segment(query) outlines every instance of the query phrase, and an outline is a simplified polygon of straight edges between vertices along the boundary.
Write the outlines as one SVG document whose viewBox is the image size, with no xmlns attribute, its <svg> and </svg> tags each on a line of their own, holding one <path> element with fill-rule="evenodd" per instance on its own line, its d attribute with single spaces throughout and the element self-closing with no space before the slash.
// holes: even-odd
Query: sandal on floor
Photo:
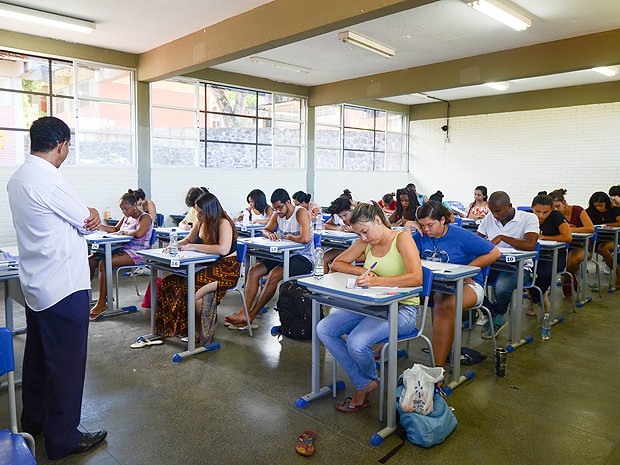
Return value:
<svg viewBox="0 0 620 465">
<path fill-rule="evenodd" d="M 336 405 L 336 410 L 346 413 L 350 413 L 354 412 L 363 408 L 369 407 L 371 405 L 369 396 L 370 392 L 365 398 L 363 404 L 359 405 L 352 402 L 352 397 L 346 397 L 342 403 Z"/>
<path fill-rule="evenodd" d="M 296 448 L 296 452 L 303 456 L 309 457 L 314 453 L 315 449 L 313 443 L 317 436 L 316 431 L 312 430 L 306 430 L 299 436 Z"/>
<path fill-rule="evenodd" d="M 163 344 L 163 340 L 159 339 L 155 340 L 151 340 L 142 336 L 137 339 L 135 343 L 134 343 L 129 346 L 133 349 L 141 348 L 153 345 L 159 345 Z"/>
<path fill-rule="evenodd" d="M 89 321 L 94 321 L 101 317 L 107 310 L 107 309 L 102 310 L 104 311 L 99 312 L 95 312 L 91 311 L 89 314 Z"/>
<path fill-rule="evenodd" d="M 241 331 L 248 330 L 248 326 L 249 325 L 245 324 L 239 326 L 231 324 L 227 326 L 229 330 L 239 330 Z M 260 328 L 258 324 L 251 323 L 249 326 L 250 326 L 252 330 Z"/>
</svg>

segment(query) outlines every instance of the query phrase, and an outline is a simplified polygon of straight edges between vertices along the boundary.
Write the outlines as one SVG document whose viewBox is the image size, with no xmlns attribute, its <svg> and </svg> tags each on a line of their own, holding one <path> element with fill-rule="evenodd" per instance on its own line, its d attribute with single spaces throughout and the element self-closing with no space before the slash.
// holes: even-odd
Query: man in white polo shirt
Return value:
<svg viewBox="0 0 620 465">
<path fill-rule="evenodd" d="M 490 212 L 482 220 L 477 230 L 477 234 L 488 239 L 492 243 L 500 248 L 509 248 L 530 251 L 536 249 L 539 233 L 539 223 L 537 218 L 534 214 L 518 210 L 512 207 L 508 193 L 501 191 L 496 191 L 489 198 L 488 205 Z M 492 330 L 496 334 L 506 326 L 505 314 L 512 299 L 512 294 L 517 286 L 517 273 L 508 271 L 490 271 L 489 282 L 495 282 L 495 292 L 496 302 L 490 309 L 494 320 L 485 324 L 482 329 L 481 338 L 492 338 Z M 524 283 L 530 282 L 533 261 L 529 259 L 524 262 Z"/>
<path fill-rule="evenodd" d="M 30 128 L 31 154 L 8 181 L 7 189 L 19 251 L 19 276 L 26 302 L 27 336 L 24 354 L 22 385 L 23 410 L 21 420 L 23 430 L 35 436 L 44 431 L 47 456 L 54 461 L 70 454 L 89 451 L 100 445 L 107 435 L 105 431 L 82 434 L 79 430 L 86 361 L 89 314 L 89 299 L 90 279 L 85 234 L 99 227 L 100 220 L 97 210 L 86 207 L 73 188 L 62 176 L 58 169 L 68 156 L 71 136 L 69 127 L 62 120 L 52 117 L 44 117 L 35 121 Z"/>
</svg>

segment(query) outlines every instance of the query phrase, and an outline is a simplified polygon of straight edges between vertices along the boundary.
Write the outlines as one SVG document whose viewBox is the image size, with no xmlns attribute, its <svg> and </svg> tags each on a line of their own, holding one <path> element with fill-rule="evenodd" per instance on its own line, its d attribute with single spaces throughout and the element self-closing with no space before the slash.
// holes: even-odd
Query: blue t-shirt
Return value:
<svg viewBox="0 0 620 465">
<path fill-rule="evenodd" d="M 467 265 L 480 256 L 485 255 L 492 251 L 494 247 L 492 243 L 472 232 L 449 224 L 447 233 L 439 239 L 430 237 L 426 235 L 415 234 L 413 237 L 420 254 L 421 259 L 440 262 Z M 482 286 L 485 284 L 481 273 L 479 273 L 472 279 Z"/>
</svg>

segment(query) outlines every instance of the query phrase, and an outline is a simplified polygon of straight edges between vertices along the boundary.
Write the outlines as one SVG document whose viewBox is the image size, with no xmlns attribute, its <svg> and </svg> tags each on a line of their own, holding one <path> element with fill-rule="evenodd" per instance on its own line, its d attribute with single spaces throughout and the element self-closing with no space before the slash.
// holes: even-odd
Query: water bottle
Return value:
<svg viewBox="0 0 620 465">
<path fill-rule="evenodd" d="M 110 207 L 106 207 L 104 214 L 104 220 L 106 221 L 110 219 L 111 217 L 110 211 Z"/>
<path fill-rule="evenodd" d="M 177 230 L 173 228 L 170 233 L 169 238 L 170 239 L 168 249 L 170 255 L 175 256 L 178 254 L 178 235 L 176 231 Z"/>
<path fill-rule="evenodd" d="M 314 251 L 314 262 L 313 277 L 318 280 L 323 279 L 324 273 L 324 252 L 322 247 L 317 247 Z"/>
<path fill-rule="evenodd" d="M 314 234 L 318 236 L 317 241 L 319 241 L 318 244 L 320 244 L 320 239 L 322 238 L 323 228 L 322 216 L 319 214 L 316 219 L 315 221 Z M 317 244 L 317 242 L 314 243 Z"/>
<path fill-rule="evenodd" d="M 249 226 L 250 222 L 250 212 L 246 209 L 243 210 L 243 214 L 242 225 L 245 226 Z"/>
<path fill-rule="evenodd" d="M 550 338 L 551 328 L 551 324 L 550 317 L 548 313 L 545 313 L 545 316 L 543 320 L 542 327 L 542 339 L 545 340 L 549 340 Z"/>
</svg>

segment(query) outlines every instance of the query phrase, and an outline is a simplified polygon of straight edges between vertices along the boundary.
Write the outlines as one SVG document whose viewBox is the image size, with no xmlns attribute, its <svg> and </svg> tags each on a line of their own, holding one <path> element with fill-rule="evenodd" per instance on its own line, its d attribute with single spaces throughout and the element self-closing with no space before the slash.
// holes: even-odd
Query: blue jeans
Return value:
<svg viewBox="0 0 620 465">
<path fill-rule="evenodd" d="M 319 338 L 346 372 L 354 386 L 356 390 L 362 390 L 372 381 L 378 378 L 375 359 L 370 346 L 389 337 L 389 324 L 387 320 L 378 319 L 339 309 L 335 309 L 317 325 L 317 334 Z M 412 306 L 400 306 L 398 318 L 398 335 L 411 333 L 416 326 L 418 307 Z M 341 336 L 348 335 L 346 340 Z"/>
<path fill-rule="evenodd" d="M 496 302 L 491 310 L 493 315 L 504 315 L 507 311 L 512 299 L 512 295 L 517 286 L 518 272 L 502 271 L 494 271 L 492 270 L 489 275 L 488 283 L 496 282 L 494 283 L 495 292 L 494 290 Z M 527 270 L 524 270 L 524 284 L 531 282 L 531 272 Z"/>
</svg>

